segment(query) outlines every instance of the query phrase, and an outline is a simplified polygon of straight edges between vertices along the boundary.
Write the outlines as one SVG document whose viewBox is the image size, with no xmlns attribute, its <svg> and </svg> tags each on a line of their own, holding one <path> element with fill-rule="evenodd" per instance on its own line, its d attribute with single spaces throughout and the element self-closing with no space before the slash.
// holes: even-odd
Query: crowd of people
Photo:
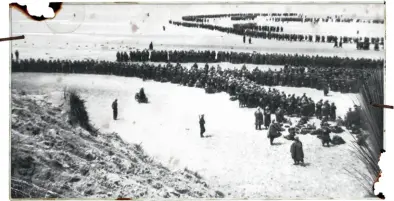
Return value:
<svg viewBox="0 0 394 201">
<path fill-rule="evenodd" d="M 232 16 L 230 19 L 233 21 L 250 20 L 253 20 L 258 16 L 256 15 L 248 15 L 244 16 Z"/>
<path fill-rule="evenodd" d="M 335 42 L 344 44 L 349 43 L 358 43 L 362 41 L 364 43 L 371 44 L 372 38 L 366 37 L 351 37 L 347 36 L 321 35 L 317 34 L 313 35 L 309 34 L 282 33 L 279 33 L 283 31 L 283 27 L 277 26 L 254 26 L 250 29 L 248 24 L 252 24 L 254 23 L 249 23 L 246 25 L 235 27 L 225 27 L 217 25 L 209 24 L 203 24 L 187 22 L 182 22 L 174 21 L 170 20 L 169 23 L 178 26 L 182 26 L 190 28 L 200 28 L 212 30 L 215 30 L 229 34 L 233 34 L 238 35 L 271 40 L 287 41 L 294 42 L 305 42 L 328 43 L 335 43 Z M 383 37 L 374 37 L 375 44 L 384 45 L 384 41 Z M 294 17 L 290 19 L 295 19 Z"/>
<path fill-rule="evenodd" d="M 162 62 L 178 62 L 182 63 L 189 62 L 201 62 L 205 63 L 210 62 L 228 62 L 238 64 L 243 63 L 248 64 L 285 65 L 294 66 L 330 68 L 334 69 L 337 68 L 346 68 L 350 70 L 355 69 L 382 69 L 384 65 L 384 59 L 353 58 L 333 56 L 329 56 L 289 54 L 265 53 L 232 52 L 218 51 L 219 52 L 204 50 L 206 51 L 182 50 L 167 51 L 165 50 L 161 51 L 155 50 L 151 51 L 145 50 L 142 51 L 138 50 L 128 52 L 117 52 L 116 57 L 118 62 L 127 62 L 132 61 L 145 62 L 149 61 Z"/>
<path fill-rule="evenodd" d="M 236 17 L 244 17 L 246 18 L 256 16 L 265 16 L 263 17 L 272 16 L 296 16 L 300 14 L 294 13 L 230 13 L 227 14 L 216 14 L 202 15 L 184 16 L 183 15 L 182 20 L 187 21 L 196 21 L 197 19 L 212 18 L 217 18 Z"/>
<path fill-rule="evenodd" d="M 234 14 L 221 14 L 205 15 L 183 16 L 181 20 L 188 21 L 203 21 L 209 18 L 222 18 L 229 17 L 233 20 L 254 20 L 257 16 L 270 17 L 268 18 L 270 21 L 281 22 L 311 22 L 315 23 L 324 22 L 351 23 L 361 23 L 380 24 L 384 24 L 384 19 L 364 19 L 344 17 L 339 15 L 322 17 L 309 17 L 305 15 L 301 14 L 293 13 L 238 13 Z"/>
<path fill-rule="evenodd" d="M 283 32 L 283 27 L 281 26 L 260 26 L 256 24 L 258 23 L 235 23 L 234 25 L 233 23 L 233 28 L 239 32 L 245 32 L 249 31 L 251 33 L 256 31 L 273 32 Z"/>
<path fill-rule="evenodd" d="M 311 67 L 307 68 L 303 67 L 291 67 L 286 65 L 283 69 L 276 71 L 269 70 L 265 72 L 257 68 L 250 72 L 248 70 L 245 77 L 261 85 L 274 86 L 306 87 L 321 90 L 328 88 L 332 91 L 344 93 L 358 93 L 361 86 L 372 74 L 374 70 L 370 69 L 359 69 L 337 68 L 321 68 Z"/>
<path fill-rule="evenodd" d="M 226 92 L 230 94 L 232 100 L 238 100 L 240 107 L 254 107 L 269 108 L 269 111 L 273 113 L 279 109 L 283 111 L 283 114 L 292 115 L 304 115 L 309 116 L 316 115 L 315 104 L 312 99 L 304 95 L 299 97 L 294 94 L 286 94 L 278 90 L 269 88 L 268 90 L 264 87 L 253 81 L 247 79 L 245 75 L 248 73 L 246 69 L 231 70 L 212 67 L 205 65 L 204 68 L 198 68 L 196 63 L 192 68 L 188 69 L 178 64 L 174 66 L 170 62 L 166 65 L 158 65 L 127 63 L 123 63 L 104 61 L 85 60 L 81 61 L 56 60 L 28 59 L 12 62 L 12 72 L 45 72 L 70 73 L 107 74 L 141 78 L 145 80 L 154 80 L 160 82 L 169 82 L 186 86 L 202 88 L 208 93 Z"/>
<path fill-rule="evenodd" d="M 358 93 L 361 85 L 369 78 L 373 71 L 380 68 L 360 68 L 338 67 L 334 67 L 328 66 L 323 68 L 317 65 L 305 67 L 303 66 L 291 66 L 285 64 L 283 68 L 278 71 L 269 69 L 265 71 L 261 70 L 257 67 L 251 71 L 248 70 L 244 64 L 242 71 L 247 79 L 262 85 L 271 86 L 280 86 L 303 87 L 312 88 L 320 90 L 328 90 L 328 88 L 332 91 L 344 93 Z M 225 56 L 219 52 L 216 60 L 214 51 L 196 52 L 192 51 L 188 52 L 183 51 L 179 52 L 152 51 L 150 61 L 160 62 L 179 62 L 181 57 L 182 58 L 181 62 L 212 62 L 220 60 L 224 61 L 228 61 L 228 60 L 221 58 Z M 136 61 L 135 57 L 138 52 L 130 52 L 132 60 L 125 60 L 120 57 L 117 58 L 117 61 Z M 116 55 L 125 55 L 127 58 L 127 53 L 119 53 Z M 233 60 L 229 60 L 229 62 L 233 62 Z M 185 55 L 191 55 L 186 57 Z M 143 61 L 139 59 L 138 61 Z"/>
<path fill-rule="evenodd" d="M 334 121 L 338 120 L 336 113 L 337 108 L 335 104 L 328 101 L 320 100 L 316 102 L 305 94 L 298 96 L 294 94 L 287 94 L 276 89 L 265 87 L 257 82 L 250 79 L 254 74 L 247 71 L 246 68 L 238 69 L 221 69 L 220 66 L 215 67 L 206 65 L 200 69 L 196 63 L 189 69 L 182 66 L 178 62 L 175 66 L 170 63 L 166 65 L 141 64 L 133 63 L 87 60 L 76 61 L 64 60 L 24 59 L 12 59 L 12 72 L 35 72 L 58 73 L 105 74 L 141 78 L 144 80 L 154 80 L 160 82 L 169 82 L 185 86 L 202 88 L 207 93 L 227 92 L 230 96 L 230 100 L 239 100 L 239 107 L 260 108 L 264 108 L 264 112 L 259 111 L 255 113 L 256 121 L 256 129 L 261 129 L 262 123 L 267 130 L 268 128 L 267 136 L 270 140 L 272 146 L 274 139 L 281 135 L 281 126 L 278 124 L 288 122 L 284 115 L 301 117 L 300 123 L 306 124 L 309 118 L 314 116 L 322 120 L 322 125 L 329 120 Z M 298 139 L 294 132 L 289 129 L 289 133 L 293 134 L 291 140 L 294 140 L 291 150 L 292 156 L 296 164 L 303 163 L 302 143 Z M 355 111 L 349 110 L 348 115 L 345 116 L 345 126 L 349 128 L 361 126 L 359 107 L 355 106 Z M 204 115 L 199 116 L 200 132 L 200 136 L 204 138 L 205 128 L 205 122 Z M 118 109 L 117 100 L 112 103 L 113 119 L 117 120 Z M 140 92 L 136 94 L 136 100 L 141 103 L 142 98 L 146 97 L 142 87 Z M 329 136 L 322 134 L 323 145 L 329 143 Z M 302 74 L 302 68 L 290 69 L 286 67 L 283 72 L 301 71 Z M 275 120 L 271 120 L 271 115 L 275 115 Z"/>
<path fill-rule="evenodd" d="M 270 21 L 279 22 L 292 22 L 311 23 L 316 23 L 323 22 L 328 23 L 326 22 L 346 23 L 360 23 L 379 24 L 384 24 L 384 19 L 368 19 L 370 20 L 351 18 L 345 18 L 338 16 L 334 17 L 328 16 L 324 18 L 318 17 L 310 17 L 299 15 L 301 16 L 293 17 L 270 17 L 269 19 Z"/>
<path fill-rule="evenodd" d="M 201 24 L 197 23 L 185 22 L 174 21 L 170 20 L 169 23 L 174 25 L 177 26 L 181 26 L 191 28 L 199 28 L 211 30 L 215 30 L 226 33 L 230 34 L 241 35 L 246 35 L 252 37 L 268 38 L 268 34 L 271 38 L 271 34 L 274 34 L 274 32 L 279 31 L 283 31 L 283 27 L 277 26 L 257 26 L 256 25 L 255 30 L 251 30 L 248 28 L 242 28 L 240 25 L 237 29 L 237 27 L 225 27 L 217 25 L 209 24 Z M 280 34 L 281 36 L 285 34 Z M 264 29 L 265 31 L 262 30 Z"/>
</svg>

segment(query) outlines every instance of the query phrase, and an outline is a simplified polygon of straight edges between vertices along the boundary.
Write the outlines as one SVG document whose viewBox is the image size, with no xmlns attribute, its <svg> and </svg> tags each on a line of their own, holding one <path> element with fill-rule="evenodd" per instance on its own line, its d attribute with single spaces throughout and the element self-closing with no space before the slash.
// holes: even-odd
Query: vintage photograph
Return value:
<svg viewBox="0 0 394 201">
<path fill-rule="evenodd" d="M 385 4 L 379 4 L 172 4 L 58 3 L 55 18 L 47 19 L 27 15 L 22 6 L 15 4 L 10 7 L 11 36 L 25 35 L 24 39 L 11 41 L 11 92 L 10 137 L 11 149 L 10 186 L 11 198 L 59 198 L 206 199 L 369 199 L 375 197 L 373 186 L 380 172 L 378 162 L 383 143 L 383 109 L 371 105 L 384 103 L 385 35 Z"/>
</svg>

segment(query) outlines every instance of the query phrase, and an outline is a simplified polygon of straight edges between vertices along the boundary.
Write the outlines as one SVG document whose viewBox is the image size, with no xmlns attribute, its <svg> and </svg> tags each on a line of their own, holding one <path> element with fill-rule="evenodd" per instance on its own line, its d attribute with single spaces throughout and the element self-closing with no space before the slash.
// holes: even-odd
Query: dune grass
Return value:
<svg viewBox="0 0 394 201">
<path fill-rule="evenodd" d="M 378 104 L 384 104 L 384 70 L 376 70 L 367 82 L 363 86 L 360 91 L 358 98 L 361 105 L 361 118 L 366 131 L 365 137 L 358 138 L 366 141 L 360 144 L 360 140 L 356 140 L 353 144 L 354 152 L 359 160 L 365 165 L 368 171 L 368 174 L 363 173 L 355 168 L 349 169 L 347 171 L 359 180 L 371 197 L 372 196 L 376 196 L 374 193 L 374 184 L 377 180 L 381 172 L 379 165 L 380 154 L 383 152 L 384 114 L 383 108 L 380 108 L 372 106 L 373 103 Z"/>
</svg>

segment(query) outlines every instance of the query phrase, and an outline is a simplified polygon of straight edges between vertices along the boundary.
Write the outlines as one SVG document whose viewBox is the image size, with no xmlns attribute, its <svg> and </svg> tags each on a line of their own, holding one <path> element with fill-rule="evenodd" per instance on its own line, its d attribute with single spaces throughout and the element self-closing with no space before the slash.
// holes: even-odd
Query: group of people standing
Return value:
<svg viewBox="0 0 394 201">
<path fill-rule="evenodd" d="M 132 61 L 145 62 L 151 61 L 158 62 L 178 62 L 182 63 L 189 62 L 228 62 L 238 64 L 243 64 L 276 65 L 285 65 L 297 67 L 320 68 L 325 69 L 329 68 L 330 70 L 344 68 L 350 70 L 356 69 L 361 70 L 382 69 L 384 65 L 384 60 L 382 59 L 356 58 L 329 56 L 294 54 L 260 53 L 224 51 L 196 50 L 173 50 L 169 51 L 165 50 L 155 50 L 151 51 L 145 50 L 133 50 L 128 53 L 126 52 L 117 52 L 116 56 L 117 62 L 128 62 Z"/>
</svg>

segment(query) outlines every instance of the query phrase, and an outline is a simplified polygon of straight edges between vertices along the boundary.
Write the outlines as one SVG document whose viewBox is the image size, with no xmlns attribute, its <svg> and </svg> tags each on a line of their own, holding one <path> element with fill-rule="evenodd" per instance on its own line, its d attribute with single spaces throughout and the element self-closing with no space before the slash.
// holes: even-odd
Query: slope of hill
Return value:
<svg viewBox="0 0 394 201">
<path fill-rule="evenodd" d="M 119 197 L 144 198 L 203 198 L 222 197 L 223 193 L 211 189 L 199 174 L 186 169 L 179 171 L 173 172 L 166 168 L 144 153 L 141 145 L 125 143 L 116 133 L 106 134 L 98 132 L 96 137 L 80 127 L 73 127 L 68 123 L 67 104 L 57 107 L 43 100 L 42 96 L 25 94 L 23 91 L 12 90 L 11 139 L 11 192 L 12 198 L 41 198 L 45 197 L 82 198 L 115 198 Z"/>
</svg>

